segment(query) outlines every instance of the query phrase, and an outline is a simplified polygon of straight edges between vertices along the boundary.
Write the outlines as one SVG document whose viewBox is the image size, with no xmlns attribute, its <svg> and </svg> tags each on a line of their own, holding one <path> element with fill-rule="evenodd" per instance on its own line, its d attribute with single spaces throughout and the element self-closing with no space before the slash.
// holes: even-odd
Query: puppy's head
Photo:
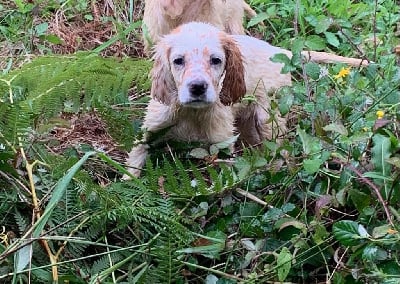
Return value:
<svg viewBox="0 0 400 284">
<path fill-rule="evenodd" d="M 152 97 L 166 104 L 178 104 L 182 106 L 198 108 L 206 107 L 220 101 L 226 105 L 236 102 L 245 94 L 244 70 L 240 51 L 233 39 L 213 26 L 201 23 L 189 23 L 179 27 L 170 34 L 164 37 L 156 46 L 155 61 L 152 73 Z"/>
</svg>

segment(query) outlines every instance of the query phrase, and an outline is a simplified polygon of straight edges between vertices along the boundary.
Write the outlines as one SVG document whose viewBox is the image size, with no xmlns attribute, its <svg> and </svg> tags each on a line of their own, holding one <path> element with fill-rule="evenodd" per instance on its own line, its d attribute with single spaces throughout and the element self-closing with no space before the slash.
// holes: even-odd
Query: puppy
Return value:
<svg viewBox="0 0 400 284">
<path fill-rule="evenodd" d="M 256 145 L 266 139 L 273 139 L 286 132 L 286 120 L 277 113 L 270 115 L 270 94 L 281 87 L 291 84 L 291 74 L 280 74 L 282 64 L 273 62 L 268 59 L 278 53 L 287 53 L 290 57 L 290 52 L 271 45 L 258 39 L 242 35 L 230 35 L 208 24 L 193 22 L 179 27 L 160 40 L 155 49 L 154 64 L 151 74 L 152 80 L 151 97 L 143 124 L 144 140 L 130 152 L 127 164 L 132 175 L 139 176 L 140 170 L 144 165 L 149 148 L 148 144 L 151 134 L 166 130 L 161 140 L 196 141 L 215 143 L 226 141 L 239 131 L 241 141 L 249 145 Z M 256 101 L 249 104 L 237 104 L 246 93 L 255 95 Z"/>
<path fill-rule="evenodd" d="M 244 30 L 242 22 L 245 14 L 252 18 L 256 14 L 244 0 L 146 0 L 144 14 L 143 18 L 145 51 L 149 53 L 152 44 L 158 42 L 161 36 L 167 34 L 181 24 L 193 21 L 209 23 L 231 34 L 244 34 Z"/>
</svg>

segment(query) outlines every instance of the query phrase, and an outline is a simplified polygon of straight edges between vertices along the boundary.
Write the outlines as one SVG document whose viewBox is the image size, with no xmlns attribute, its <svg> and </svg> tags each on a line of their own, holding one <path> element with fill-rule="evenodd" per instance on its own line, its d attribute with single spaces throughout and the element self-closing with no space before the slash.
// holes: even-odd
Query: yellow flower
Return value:
<svg viewBox="0 0 400 284">
<path fill-rule="evenodd" d="M 395 234 L 399 232 L 397 230 L 389 229 L 388 229 L 387 233 L 390 234 Z"/>
<path fill-rule="evenodd" d="M 383 118 L 385 114 L 384 111 L 380 110 L 379 109 L 376 113 L 377 119 L 382 119 Z"/>
<path fill-rule="evenodd" d="M 335 77 L 334 78 L 336 79 L 343 78 L 350 74 L 350 69 L 351 69 L 350 67 L 346 68 L 342 67 L 338 74 L 333 76 Z"/>
</svg>

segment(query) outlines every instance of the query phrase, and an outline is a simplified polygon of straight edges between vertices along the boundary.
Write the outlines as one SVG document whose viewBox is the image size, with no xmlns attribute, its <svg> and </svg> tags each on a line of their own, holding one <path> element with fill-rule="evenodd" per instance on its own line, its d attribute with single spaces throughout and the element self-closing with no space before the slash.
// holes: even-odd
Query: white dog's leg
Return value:
<svg viewBox="0 0 400 284">
<path fill-rule="evenodd" d="M 145 163 L 146 159 L 148 153 L 149 145 L 145 144 L 139 144 L 132 149 L 128 156 L 127 162 L 126 162 L 129 168 L 128 167 L 128 172 L 134 176 L 139 177 L 142 169 Z M 131 176 L 125 175 L 123 177 L 124 180 L 129 180 Z"/>
<path fill-rule="evenodd" d="M 142 169 L 145 164 L 148 151 L 150 147 L 148 144 L 151 139 L 151 135 L 169 127 L 174 123 L 174 112 L 172 108 L 154 100 L 150 100 L 147 110 L 143 125 L 144 135 L 143 139 L 140 144 L 134 147 L 128 155 L 126 163 L 128 167 L 128 172 L 134 176 L 139 177 Z M 131 178 L 127 175 L 123 175 L 123 180 L 128 180 Z"/>
</svg>

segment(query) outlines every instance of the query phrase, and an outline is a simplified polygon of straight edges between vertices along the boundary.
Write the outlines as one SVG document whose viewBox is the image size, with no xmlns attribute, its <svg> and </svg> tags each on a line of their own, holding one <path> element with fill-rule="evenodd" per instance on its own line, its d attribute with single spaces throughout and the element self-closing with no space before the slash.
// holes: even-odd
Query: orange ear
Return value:
<svg viewBox="0 0 400 284">
<path fill-rule="evenodd" d="M 159 101 L 164 104 L 171 105 L 174 99 L 173 93 L 176 92 L 176 86 L 173 79 L 169 65 L 168 56 L 169 58 L 169 48 L 160 43 L 156 47 L 156 52 L 154 56 L 154 63 L 153 67 L 151 71 L 152 84 L 150 93 L 152 98 Z"/>
<path fill-rule="evenodd" d="M 246 88 L 244 74 L 244 69 L 242 55 L 238 46 L 232 38 L 225 35 L 221 37 L 222 45 L 225 51 L 226 57 L 226 64 L 225 68 L 226 72 L 224 80 L 220 97 L 221 102 L 225 105 L 229 105 L 238 102 L 246 93 Z"/>
</svg>

